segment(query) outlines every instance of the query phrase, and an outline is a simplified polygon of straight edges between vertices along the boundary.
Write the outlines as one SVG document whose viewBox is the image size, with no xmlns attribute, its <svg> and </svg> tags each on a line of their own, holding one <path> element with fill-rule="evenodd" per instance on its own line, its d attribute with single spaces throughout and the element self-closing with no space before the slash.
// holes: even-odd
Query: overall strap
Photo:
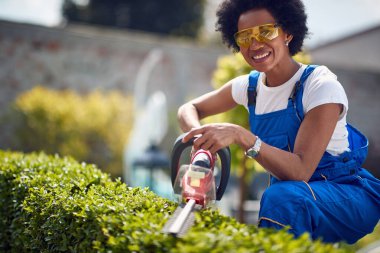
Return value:
<svg viewBox="0 0 380 253">
<path fill-rule="evenodd" d="M 304 84 L 307 79 L 309 76 L 314 70 L 319 65 L 308 65 L 305 69 L 301 76 L 300 80 L 296 82 L 294 89 L 290 98 L 295 105 L 297 114 L 301 121 L 303 120 L 304 116 L 302 101 L 303 94 L 304 88 Z"/>
<path fill-rule="evenodd" d="M 260 74 L 259 72 L 255 70 L 250 72 L 249 77 L 248 90 L 247 88 L 248 106 L 251 111 L 251 107 L 256 105 L 256 103 L 257 91 L 256 91 L 258 79 Z"/>
<path fill-rule="evenodd" d="M 295 101 L 296 109 L 297 113 L 301 120 L 304 118 L 303 108 L 302 103 L 303 90 L 305 81 L 318 65 L 308 65 L 305 69 L 300 79 L 296 84 L 290 98 L 293 102 L 294 103 Z M 250 72 L 249 77 L 249 82 L 247 91 L 248 103 L 248 107 L 250 111 L 253 105 L 254 108 L 256 104 L 257 91 L 256 91 L 258 79 L 260 75 L 260 72 L 254 70 Z"/>
</svg>

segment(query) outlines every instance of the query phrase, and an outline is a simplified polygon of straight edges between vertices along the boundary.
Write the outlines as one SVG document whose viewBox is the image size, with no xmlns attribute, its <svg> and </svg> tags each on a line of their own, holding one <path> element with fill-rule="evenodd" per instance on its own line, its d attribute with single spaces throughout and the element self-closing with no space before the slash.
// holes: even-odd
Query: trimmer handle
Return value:
<svg viewBox="0 0 380 253">
<path fill-rule="evenodd" d="M 220 157 L 221 163 L 221 173 L 220 184 L 216 188 L 216 200 L 220 200 L 225 192 L 230 174 L 231 155 L 229 147 L 225 147 L 217 151 L 218 156 Z M 172 186 L 174 186 L 175 180 L 177 176 L 180 167 L 179 163 L 180 161 L 181 155 L 185 149 L 193 145 L 195 138 L 193 138 L 187 142 L 183 144 L 182 140 L 186 133 L 184 133 L 177 138 L 174 144 L 173 149 L 171 155 L 171 176 Z"/>
</svg>

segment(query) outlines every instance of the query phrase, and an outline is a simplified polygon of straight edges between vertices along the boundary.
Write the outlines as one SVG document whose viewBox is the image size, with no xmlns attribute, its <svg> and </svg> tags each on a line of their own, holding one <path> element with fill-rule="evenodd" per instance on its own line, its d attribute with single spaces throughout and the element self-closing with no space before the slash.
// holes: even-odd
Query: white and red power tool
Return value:
<svg viewBox="0 0 380 253">
<path fill-rule="evenodd" d="M 164 226 L 163 231 L 178 236 L 183 235 L 194 222 L 194 211 L 202 209 L 214 202 L 221 199 L 225 191 L 228 181 L 230 173 L 230 165 L 231 157 L 229 147 L 218 150 L 216 155 L 211 154 L 208 150 L 197 150 L 191 157 L 190 165 L 184 165 L 180 166 L 181 156 L 185 149 L 192 146 L 195 138 L 185 143 L 181 142 L 184 135 L 182 135 L 176 139 L 173 149 L 171 159 L 171 177 L 174 193 L 178 196 L 181 203 L 172 216 Z M 219 156 L 221 167 L 219 172 L 220 176 L 219 184 L 216 187 L 215 178 L 215 163 Z"/>
</svg>

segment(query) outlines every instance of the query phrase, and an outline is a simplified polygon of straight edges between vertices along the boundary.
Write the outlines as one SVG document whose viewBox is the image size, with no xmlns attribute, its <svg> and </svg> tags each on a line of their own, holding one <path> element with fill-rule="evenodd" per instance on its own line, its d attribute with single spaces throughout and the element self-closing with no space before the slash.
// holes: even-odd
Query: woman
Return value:
<svg viewBox="0 0 380 253">
<path fill-rule="evenodd" d="M 367 139 L 358 131 L 346 123 L 348 104 L 345 92 L 335 75 L 325 66 L 307 66 L 294 61 L 292 56 L 300 51 L 308 31 L 306 24 L 306 16 L 302 0 L 225 0 L 220 6 L 218 12 L 217 30 L 221 32 L 224 43 L 236 52 L 240 51 L 246 61 L 254 70 L 250 74 L 237 77 L 218 89 L 197 98 L 181 106 L 177 112 L 182 131 L 188 132 L 182 141 L 186 142 L 195 136 L 194 149 L 206 149 L 214 153 L 221 148 L 237 143 L 246 151 L 246 155 L 255 159 L 271 174 L 271 184 L 262 197 L 259 218 L 259 226 L 280 229 L 286 226 L 296 237 L 308 231 L 313 239 L 321 238 L 326 242 L 335 242 L 343 240 L 352 244 L 365 235 L 372 232 L 380 217 L 380 182 L 361 166 L 367 154 Z M 240 104 L 246 106 L 249 111 L 250 131 L 240 126 L 227 123 L 201 125 L 200 119 L 229 110 Z"/>
</svg>

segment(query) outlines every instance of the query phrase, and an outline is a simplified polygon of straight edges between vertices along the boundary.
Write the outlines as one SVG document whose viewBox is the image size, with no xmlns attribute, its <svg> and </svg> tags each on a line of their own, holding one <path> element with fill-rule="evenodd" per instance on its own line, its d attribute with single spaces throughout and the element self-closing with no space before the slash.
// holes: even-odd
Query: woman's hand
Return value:
<svg viewBox="0 0 380 253">
<path fill-rule="evenodd" d="M 242 135 L 246 134 L 253 135 L 241 127 L 237 125 L 228 123 L 214 123 L 212 124 L 207 124 L 199 127 L 193 128 L 183 137 L 183 142 L 187 142 L 193 137 L 197 138 L 194 141 L 193 146 L 195 150 L 201 149 L 208 150 L 214 154 L 220 149 L 228 146 L 232 144 L 243 144 L 239 141 L 242 139 Z"/>
</svg>

